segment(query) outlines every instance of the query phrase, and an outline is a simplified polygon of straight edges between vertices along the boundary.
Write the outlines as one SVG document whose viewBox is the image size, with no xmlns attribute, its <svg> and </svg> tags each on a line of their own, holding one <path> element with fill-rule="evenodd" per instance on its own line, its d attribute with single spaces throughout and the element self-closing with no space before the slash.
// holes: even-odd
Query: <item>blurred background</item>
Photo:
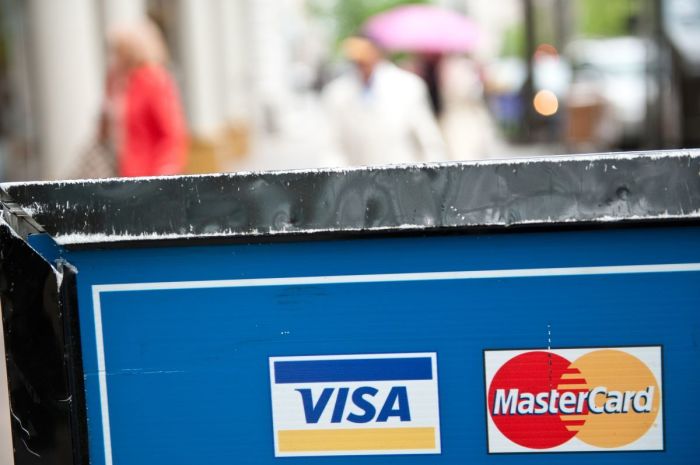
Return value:
<svg viewBox="0 0 700 465">
<path fill-rule="evenodd" d="M 336 77 L 354 73 L 344 38 L 360 33 L 370 37 L 389 61 L 421 78 L 445 148 L 418 161 L 469 160 L 519 156 L 700 146 L 700 0 L 437 0 L 430 2 L 385 0 L 0 0 L 0 180 L 58 179 L 73 177 L 95 151 L 109 90 L 110 51 L 106 37 L 113 28 L 151 19 L 163 36 L 170 58 L 163 62 L 179 93 L 186 122 L 186 163 L 168 172 L 192 173 L 348 166 L 359 163 L 341 149 L 334 115 L 325 103 L 324 90 Z M 401 16 L 375 18 L 410 3 L 428 4 L 434 14 L 421 16 L 425 35 L 410 42 L 394 42 L 417 28 Z M 394 161 L 388 149 L 382 163 Z"/>
</svg>

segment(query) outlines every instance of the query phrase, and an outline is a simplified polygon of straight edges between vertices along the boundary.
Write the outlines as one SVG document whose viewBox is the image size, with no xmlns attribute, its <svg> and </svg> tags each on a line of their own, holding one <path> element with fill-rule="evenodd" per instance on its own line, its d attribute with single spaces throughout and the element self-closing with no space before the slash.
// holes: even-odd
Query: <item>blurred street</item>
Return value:
<svg viewBox="0 0 700 465">
<path fill-rule="evenodd" d="M 339 165 L 337 150 L 330 139 L 324 136 L 327 132 L 323 109 L 314 99 L 299 102 L 300 112 L 297 117 L 289 121 L 290 127 L 284 135 L 270 136 L 258 135 L 260 142 L 251 153 L 244 157 L 228 160 L 223 171 L 238 171 L 285 170 L 334 167 Z M 469 107 L 450 115 L 449 123 L 443 126 L 444 136 L 453 142 L 452 149 L 456 156 L 444 161 L 497 159 L 560 154 L 566 153 L 565 146 L 555 143 L 543 143 L 517 144 L 506 141 L 500 134 L 487 113 L 482 115 L 483 121 L 474 122 Z M 471 144 L 472 140 L 469 136 L 475 133 L 482 137 L 479 131 L 484 131 L 489 139 L 482 152 L 475 152 Z M 470 155 L 466 157 L 458 157 L 460 153 Z"/>
<path fill-rule="evenodd" d="M 696 0 L 503 0 L 496 3 L 477 0 L 406 1 L 386 0 L 342 2 L 334 0 L 62 0 L 53 2 L 0 0 L 0 180 L 17 180 L 331 167 L 373 163 L 473 160 L 519 156 L 698 146 L 700 119 L 700 42 L 693 39 L 700 29 L 700 2 Z M 375 89 L 368 73 L 363 96 L 343 95 L 345 112 L 328 108 L 328 86 L 342 77 L 347 87 L 371 52 L 347 48 L 347 38 L 358 35 L 371 41 L 381 54 L 378 68 L 410 72 L 424 83 L 414 93 L 420 102 L 399 110 L 401 86 L 415 84 L 385 84 L 389 93 Z M 130 71 L 150 60 L 170 76 L 175 97 L 169 97 L 169 83 L 160 91 L 146 90 L 157 73 L 146 73 L 145 82 L 131 87 Z M 442 147 L 408 156 L 414 142 L 437 144 L 429 119 L 439 126 Z M 143 98 L 143 108 L 161 105 L 163 120 L 129 110 Z M 412 122 L 424 101 L 429 104 L 434 117 Z M 160 49 L 164 52 L 133 58 L 128 50 Z M 161 162 L 145 162 L 147 157 L 158 157 L 163 149 Z M 165 150 L 164 133 L 174 137 Z"/>
</svg>

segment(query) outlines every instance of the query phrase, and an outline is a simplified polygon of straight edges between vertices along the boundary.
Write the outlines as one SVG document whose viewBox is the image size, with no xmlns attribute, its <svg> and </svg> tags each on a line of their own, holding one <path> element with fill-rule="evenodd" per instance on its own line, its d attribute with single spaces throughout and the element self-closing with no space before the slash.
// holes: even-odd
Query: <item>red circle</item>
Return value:
<svg viewBox="0 0 700 465">
<path fill-rule="evenodd" d="M 564 443 L 576 435 L 576 431 L 570 431 L 558 413 L 524 414 L 505 412 L 494 415 L 496 390 L 503 389 L 506 394 L 512 389 L 518 389 L 518 397 L 523 393 L 537 394 L 543 392 L 551 393 L 560 384 L 565 384 L 562 380 L 562 374 L 579 371 L 570 368 L 570 361 L 560 356 L 549 352 L 533 351 L 515 356 L 504 364 L 496 373 L 489 388 L 488 397 L 488 411 L 496 426 L 507 438 L 519 445 L 534 449 L 543 449 L 555 447 Z"/>
</svg>

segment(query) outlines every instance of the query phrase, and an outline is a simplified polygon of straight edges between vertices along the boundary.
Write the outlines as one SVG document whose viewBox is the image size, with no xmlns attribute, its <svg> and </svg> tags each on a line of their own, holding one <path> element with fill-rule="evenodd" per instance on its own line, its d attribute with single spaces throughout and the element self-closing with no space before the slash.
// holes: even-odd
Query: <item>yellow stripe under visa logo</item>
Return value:
<svg viewBox="0 0 700 465">
<path fill-rule="evenodd" d="M 278 446 L 280 452 L 309 452 L 332 451 L 374 451 L 407 449 L 414 450 L 435 448 L 435 427 L 409 427 L 407 428 L 367 428 L 308 430 L 278 430 Z"/>
</svg>

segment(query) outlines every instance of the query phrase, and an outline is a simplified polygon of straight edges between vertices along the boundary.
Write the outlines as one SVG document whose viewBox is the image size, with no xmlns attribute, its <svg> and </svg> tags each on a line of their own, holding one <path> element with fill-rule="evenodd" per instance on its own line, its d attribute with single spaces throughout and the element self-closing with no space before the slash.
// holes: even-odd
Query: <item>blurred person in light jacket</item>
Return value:
<svg viewBox="0 0 700 465">
<path fill-rule="evenodd" d="M 328 84 L 324 91 L 323 99 L 329 115 L 329 122 L 345 158 L 352 165 L 429 162 L 446 159 L 444 143 L 429 104 L 426 85 L 419 77 L 398 67 L 385 59 L 380 49 L 370 39 L 363 37 L 352 37 L 343 42 L 343 53 L 355 65 L 351 71 Z"/>
<path fill-rule="evenodd" d="M 103 142 L 109 142 L 117 155 L 117 171 L 119 175 L 131 177 L 182 174 L 185 170 L 187 151 L 187 130 L 179 95 L 175 82 L 165 67 L 167 53 L 161 33 L 152 22 L 144 22 L 139 24 L 119 26 L 113 29 L 108 35 L 109 67 L 107 74 L 106 95 L 100 127 L 100 137 Z"/>
</svg>

